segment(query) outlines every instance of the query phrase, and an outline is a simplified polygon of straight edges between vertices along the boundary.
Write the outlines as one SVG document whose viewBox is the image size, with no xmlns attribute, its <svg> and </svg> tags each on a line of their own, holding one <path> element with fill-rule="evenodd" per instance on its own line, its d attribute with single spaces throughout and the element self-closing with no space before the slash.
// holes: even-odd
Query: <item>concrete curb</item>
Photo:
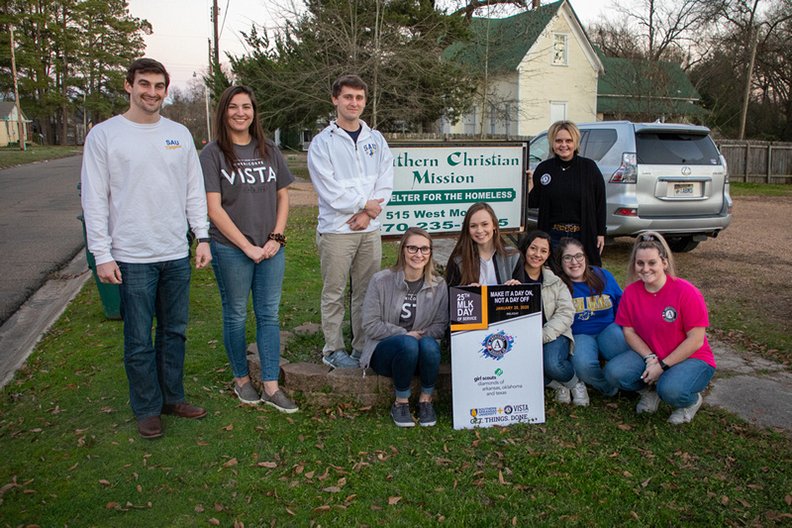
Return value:
<svg viewBox="0 0 792 528">
<path fill-rule="evenodd" d="M 91 275 L 87 267 L 85 252 L 81 250 L 64 268 L 54 273 L 0 328 L 0 388 L 6 385 L 13 377 L 17 369 L 21 367 L 41 338 L 61 315 Z"/>
</svg>

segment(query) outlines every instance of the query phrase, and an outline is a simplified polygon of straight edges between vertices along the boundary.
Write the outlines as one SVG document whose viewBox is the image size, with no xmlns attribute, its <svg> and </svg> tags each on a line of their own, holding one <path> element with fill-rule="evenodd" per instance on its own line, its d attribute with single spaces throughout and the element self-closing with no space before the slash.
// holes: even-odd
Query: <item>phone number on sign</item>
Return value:
<svg viewBox="0 0 792 528">
<path fill-rule="evenodd" d="M 459 230 L 461 227 L 461 223 L 448 220 L 443 222 L 438 221 L 420 222 L 415 223 L 414 226 L 425 230 L 432 231 L 445 230 L 443 231 Z M 383 223 L 383 228 L 386 233 L 393 233 L 404 232 L 411 226 L 406 223 Z M 508 225 L 508 219 L 504 218 L 500 218 L 498 222 L 500 227 L 504 227 Z"/>
</svg>

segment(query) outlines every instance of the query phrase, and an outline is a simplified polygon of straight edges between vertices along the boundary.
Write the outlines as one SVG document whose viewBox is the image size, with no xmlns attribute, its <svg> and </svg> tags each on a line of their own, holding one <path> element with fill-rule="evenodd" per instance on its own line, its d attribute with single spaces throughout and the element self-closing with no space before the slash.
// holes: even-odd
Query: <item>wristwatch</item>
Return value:
<svg viewBox="0 0 792 528">
<path fill-rule="evenodd" d="M 209 238 L 199 238 L 197 239 L 198 243 L 210 243 L 211 239 Z"/>
<path fill-rule="evenodd" d="M 667 365 L 662 359 L 658 361 L 659 364 L 663 370 L 664 371 L 668 370 L 670 367 L 671 366 Z"/>
</svg>

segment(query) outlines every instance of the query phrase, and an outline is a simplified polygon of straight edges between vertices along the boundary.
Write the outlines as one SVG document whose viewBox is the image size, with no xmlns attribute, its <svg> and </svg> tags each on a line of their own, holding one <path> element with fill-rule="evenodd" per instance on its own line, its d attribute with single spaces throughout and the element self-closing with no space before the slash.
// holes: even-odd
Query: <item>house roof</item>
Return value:
<svg viewBox="0 0 792 528">
<path fill-rule="evenodd" d="M 465 43 L 457 42 L 448 47 L 445 52 L 446 58 L 481 69 L 485 63 L 484 57 L 489 56 L 488 67 L 491 72 L 506 72 L 516 70 L 530 49 L 564 3 L 564 0 L 560 0 L 513 16 L 499 19 L 481 18 L 473 18 L 470 23 L 471 37 L 470 41 Z"/>
<path fill-rule="evenodd" d="M 13 113 L 16 103 L 12 101 L 13 102 L 4 101 L 0 101 L 0 118 L 6 119 Z"/>
<path fill-rule="evenodd" d="M 701 113 L 703 109 L 695 103 L 702 99 L 679 64 L 663 61 L 651 61 L 643 59 L 633 59 L 606 57 L 598 48 L 597 53 L 605 68 L 605 73 L 599 78 L 598 85 L 597 111 L 601 113 L 636 113 L 695 114 Z"/>
</svg>

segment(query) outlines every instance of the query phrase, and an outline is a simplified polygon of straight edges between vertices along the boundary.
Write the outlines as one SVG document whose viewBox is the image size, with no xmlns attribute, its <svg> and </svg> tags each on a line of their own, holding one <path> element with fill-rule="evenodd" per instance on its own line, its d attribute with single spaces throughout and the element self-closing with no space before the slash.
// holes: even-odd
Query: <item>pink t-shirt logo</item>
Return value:
<svg viewBox="0 0 792 528">
<path fill-rule="evenodd" d="M 663 311 L 662 315 L 664 320 L 670 323 L 675 321 L 677 317 L 677 312 L 673 306 L 667 306 Z"/>
</svg>

